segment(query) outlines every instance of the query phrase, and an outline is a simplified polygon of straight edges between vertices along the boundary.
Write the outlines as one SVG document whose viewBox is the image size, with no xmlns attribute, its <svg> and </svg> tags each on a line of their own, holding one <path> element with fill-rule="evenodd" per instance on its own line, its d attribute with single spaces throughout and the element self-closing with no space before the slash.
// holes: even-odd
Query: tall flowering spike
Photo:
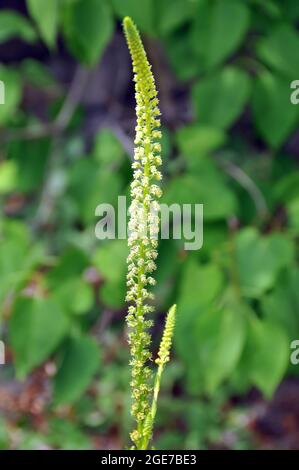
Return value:
<svg viewBox="0 0 299 470">
<path fill-rule="evenodd" d="M 126 17 L 123 23 L 125 35 L 132 59 L 136 95 L 136 112 L 137 118 L 133 169 L 134 175 L 131 187 L 132 202 L 130 207 L 129 238 L 128 242 L 130 249 L 128 260 L 128 273 L 127 278 L 128 292 L 126 300 L 131 302 L 127 317 L 131 355 L 132 378 L 131 382 L 132 392 L 132 414 L 136 421 L 136 428 L 131 437 L 136 447 L 140 449 L 144 436 L 144 425 L 150 410 L 150 402 L 152 390 L 152 373 L 147 364 L 151 357 L 149 347 L 151 340 L 148 330 L 153 323 L 145 317 L 153 310 L 148 301 L 154 297 L 149 290 L 149 286 L 156 284 L 151 273 L 156 269 L 155 260 L 157 256 L 157 237 L 159 229 L 159 208 L 158 199 L 161 195 L 161 190 L 156 183 L 162 177 L 158 168 L 161 164 L 161 147 L 158 141 L 161 137 L 157 92 L 153 75 L 137 29 L 131 19 Z"/>
</svg>

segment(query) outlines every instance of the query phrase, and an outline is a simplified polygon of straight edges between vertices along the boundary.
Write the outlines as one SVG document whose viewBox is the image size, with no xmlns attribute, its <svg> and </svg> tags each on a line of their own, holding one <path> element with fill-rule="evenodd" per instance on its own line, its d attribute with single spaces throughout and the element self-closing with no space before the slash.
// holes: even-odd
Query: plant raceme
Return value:
<svg viewBox="0 0 299 470">
<path fill-rule="evenodd" d="M 128 290 L 126 300 L 131 303 L 128 310 L 127 321 L 129 328 L 129 341 L 131 353 L 131 377 L 132 403 L 131 412 L 136 422 L 136 428 L 130 435 L 136 449 L 143 450 L 147 449 L 152 436 L 162 373 L 165 365 L 169 360 L 169 355 L 175 322 L 176 305 L 169 310 L 156 364 L 159 366 L 154 380 L 152 371 L 148 364 L 151 358 L 151 353 L 149 349 L 151 338 L 149 330 L 154 323 L 147 317 L 154 311 L 149 301 L 153 299 L 153 295 L 148 288 L 156 284 L 152 274 L 156 268 L 156 264 L 159 226 L 159 205 L 158 200 L 162 193 L 161 189 L 155 182 L 160 181 L 162 176 L 158 168 L 161 164 L 161 146 L 159 142 L 161 135 L 157 92 L 153 75 L 137 29 L 132 20 L 127 16 L 123 21 L 124 31 L 132 59 L 136 96 L 136 108 L 137 120 L 133 169 L 134 173 L 131 189 L 132 202 L 130 208 L 129 234 L 128 241 L 130 252 L 128 258 L 128 271 L 127 280 Z"/>
</svg>

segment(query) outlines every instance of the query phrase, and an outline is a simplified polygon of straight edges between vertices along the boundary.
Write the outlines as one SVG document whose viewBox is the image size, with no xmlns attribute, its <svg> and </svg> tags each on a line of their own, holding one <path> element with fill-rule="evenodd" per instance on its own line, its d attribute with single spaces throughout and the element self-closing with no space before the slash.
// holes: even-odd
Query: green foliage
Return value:
<svg viewBox="0 0 299 470">
<path fill-rule="evenodd" d="M 16 71 L 11 68 L 7 68 L 2 65 L 0 67 L 0 76 L 5 85 L 5 106 L 0 106 L 0 125 L 4 125 L 13 117 L 18 106 L 20 102 L 22 94 L 21 83 L 20 78 Z"/>
<path fill-rule="evenodd" d="M 79 60 L 88 65 L 95 65 L 112 35 L 113 29 L 113 23 L 109 3 L 105 0 L 79 0 L 66 4 L 63 13 L 63 27 L 67 43 L 71 51 Z"/>
<path fill-rule="evenodd" d="M 57 404 L 66 403 L 72 403 L 78 399 L 87 388 L 93 376 L 98 369 L 100 356 L 99 355 L 98 346 L 94 340 L 86 336 L 69 338 L 62 355 L 63 354 L 61 363 L 54 381 L 54 400 Z"/>
<path fill-rule="evenodd" d="M 31 15 L 35 21 L 39 29 L 40 33 L 42 37 L 49 47 L 53 47 L 55 43 L 58 28 L 59 16 L 59 10 L 60 4 L 59 0 L 52 0 L 49 2 L 45 2 L 42 0 L 27 0 L 28 9 Z"/>
<path fill-rule="evenodd" d="M 239 233 L 236 239 L 236 262 L 239 275 L 240 287 L 243 294 L 247 297 L 259 297 L 265 292 L 275 285 L 279 272 L 284 268 L 289 268 L 292 263 L 294 255 L 293 246 L 292 242 L 286 237 L 279 234 L 273 234 L 267 237 L 260 237 L 255 229 L 247 228 Z"/>
<path fill-rule="evenodd" d="M 290 342 L 299 337 L 298 256 L 299 214 L 298 128 L 299 108 L 290 102 L 290 82 L 299 78 L 298 1 L 228 0 L 27 0 L 27 15 L 11 10 L 0 9 L 0 43 L 6 58 L 0 68 L 0 79 L 5 85 L 5 105 L 0 104 L 1 149 L 0 160 L 0 336 L 8 346 L 8 367 L 0 367 L 1 383 L 12 380 L 22 389 L 42 375 L 47 388 L 45 415 L 48 428 L 36 429 L 40 416 L 32 417 L 31 408 L 8 423 L 6 417 L 0 421 L 0 448 L 78 448 L 124 446 L 131 424 L 128 410 L 130 406 L 128 359 L 123 329 L 125 308 L 127 240 L 96 240 L 94 230 L 98 220 L 94 210 L 100 202 L 115 204 L 119 195 L 127 194 L 131 176 L 128 150 L 132 145 L 132 90 L 129 86 L 130 74 L 124 43 L 115 53 L 106 54 L 97 74 L 100 104 L 94 102 L 94 90 L 85 89 L 82 105 L 78 103 L 67 127 L 59 132 L 45 123 L 55 117 L 67 92 L 66 83 L 57 79 L 56 63 L 97 69 L 111 38 L 118 47 L 120 18 L 130 14 L 144 35 L 158 85 L 162 111 L 163 203 L 204 203 L 204 225 L 203 248 L 197 252 L 185 252 L 180 240 L 163 240 L 160 244 L 155 288 L 155 334 L 159 334 L 168 305 L 178 303 L 173 362 L 166 369 L 157 418 L 157 448 L 204 448 L 222 444 L 223 433 L 231 432 L 232 422 L 244 422 L 243 410 L 227 404 L 228 396 L 245 394 L 254 386 L 269 400 L 285 376 L 298 375 L 298 368 L 289 364 Z M 94 111 L 103 126 L 93 139 L 89 139 L 89 125 Z M 238 448 L 252 446 L 240 425 L 232 430 L 242 437 L 231 446 Z M 37 138 L 37 133 L 45 128 L 45 135 Z"/>
<path fill-rule="evenodd" d="M 249 26 L 249 10 L 246 4 L 237 0 L 218 0 L 211 2 L 208 0 L 198 2 L 195 20 L 193 24 L 192 33 L 192 45 L 200 63 L 205 70 L 211 69 L 220 64 L 232 54 L 240 45 L 244 39 Z"/>
<path fill-rule="evenodd" d="M 31 42 L 35 41 L 36 37 L 36 33 L 28 21 L 24 17 L 17 13 L 10 10 L 2 10 L 0 13 L 0 41 L 3 42 L 7 41 L 14 37 L 20 37 L 26 41 Z"/>
<path fill-rule="evenodd" d="M 228 66 L 212 76 L 208 76 L 194 85 L 193 92 L 193 101 L 197 119 L 201 122 L 208 125 L 226 129 L 231 126 L 240 115 L 244 108 L 249 96 L 250 86 L 250 81 L 248 75 L 242 70 L 232 66 Z"/>
<path fill-rule="evenodd" d="M 22 378 L 28 374 L 33 368 L 39 365 L 52 354 L 63 338 L 68 330 L 68 320 L 58 303 L 51 299 L 20 297 L 16 302 L 10 322 L 10 340 L 15 356 L 15 363 L 18 376 Z"/>
<path fill-rule="evenodd" d="M 273 73 L 265 71 L 256 78 L 253 89 L 253 95 L 252 108 L 256 126 L 261 135 L 270 146 L 276 148 L 281 145 L 294 129 L 298 120 L 298 112 L 295 106 L 290 106 L 289 81 Z"/>
</svg>

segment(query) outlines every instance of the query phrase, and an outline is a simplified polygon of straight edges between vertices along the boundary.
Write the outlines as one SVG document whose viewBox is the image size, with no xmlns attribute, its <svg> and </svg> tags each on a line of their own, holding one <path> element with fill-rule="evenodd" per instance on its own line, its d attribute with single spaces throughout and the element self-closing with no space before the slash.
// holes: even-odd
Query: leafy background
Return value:
<svg viewBox="0 0 299 470">
<path fill-rule="evenodd" d="M 153 349 L 157 347 L 166 308 L 174 301 L 179 305 L 173 357 L 164 379 L 157 424 L 156 447 L 164 449 L 232 448 L 299 448 L 298 366 L 290 366 L 290 341 L 299 339 L 298 246 L 299 222 L 299 108 L 290 103 L 290 82 L 299 78 L 299 5 L 297 0 L 203 0 L 13 0 L 0 2 L 0 78 L 6 85 L 6 105 L 0 105 L 0 237 L 0 268 L 1 338 L 6 344 L 6 365 L 0 367 L 0 447 L 23 449 L 60 448 L 64 449 L 121 448 L 127 444 L 130 425 L 128 353 L 124 324 L 125 306 L 126 240 L 97 241 L 94 234 L 96 205 L 102 202 L 116 203 L 118 195 L 128 193 L 135 118 L 130 61 L 119 22 L 124 15 L 131 15 L 140 29 L 157 79 L 163 116 L 164 202 L 204 203 L 204 244 L 202 250 L 185 252 L 181 240 L 161 241 L 156 292 L 156 323 Z"/>
</svg>

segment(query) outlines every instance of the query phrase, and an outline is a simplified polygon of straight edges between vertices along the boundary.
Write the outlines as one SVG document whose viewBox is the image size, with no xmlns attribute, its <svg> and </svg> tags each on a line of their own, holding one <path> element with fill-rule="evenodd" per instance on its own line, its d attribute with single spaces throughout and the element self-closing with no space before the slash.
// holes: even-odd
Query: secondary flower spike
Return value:
<svg viewBox="0 0 299 470">
<path fill-rule="evenodd" d="M 161 148 L 159 141 L 161 137 L 157 92 L 153 75 L 137 29 L 132 20 L 126 16 L 123 22 L 124 32 L 131 55 L 134 75 L 137 119 L 133 168 L 133 180 L 131 184 L 131 199 L 128 243 L 129 247 L 127 283 L 128 289 L 126 300 L 131 303 L 128 310 L 127 321 L 129 328 L 129 341 L 131 353 L 131 371 L 132 406 L 131 411 L 136 421 L 136 429 L 131 433 L 131 437 L 137 449 L 141 449 L 145 441 L 145 424 L 151 413 L 151 400 L 153 389 L 152 372 L 148 365 L 151 355 L 149 348 L 151 337 L 148 331 L 153 322 L 147 318 L 154 308 L 148 302 L 154 298 L 149 288 L 156 283 L 152 275 L 156 268 L 155 261 L 157 257 L 157 238 L 159 230 L 159 211 L 160 207 L 158 201 L 162 193 L 157 183 L 163 177 L 158 169 L 162 162 L 160 154 Z"/>
</svg>

